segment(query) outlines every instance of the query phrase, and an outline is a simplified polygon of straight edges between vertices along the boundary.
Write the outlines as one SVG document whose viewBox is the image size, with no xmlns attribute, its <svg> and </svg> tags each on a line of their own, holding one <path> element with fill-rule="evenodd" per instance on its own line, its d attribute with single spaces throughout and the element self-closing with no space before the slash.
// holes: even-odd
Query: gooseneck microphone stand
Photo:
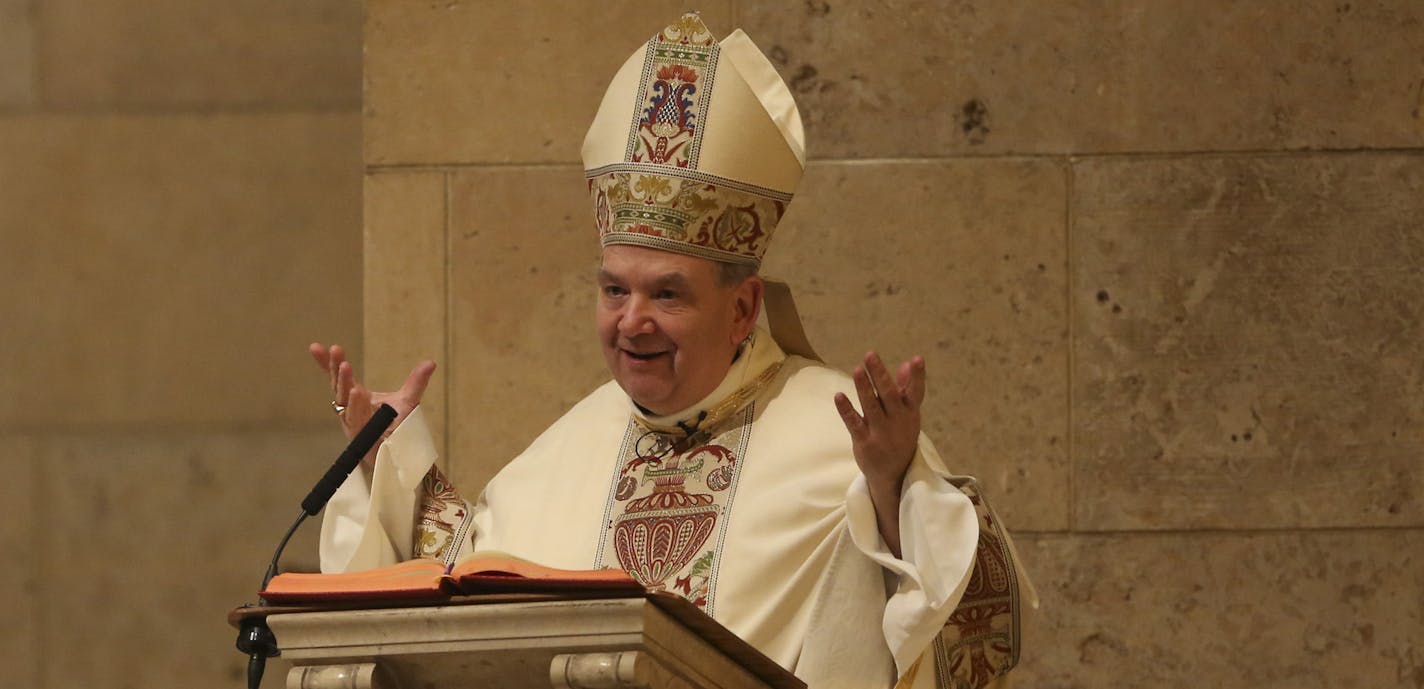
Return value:
<svg viewBox="0 0 1424 689">
<path fill-rule="evenodd" d="M 274 553 L 259 590 L 264 591 L 277 572 L 280 556 L 293 534 L 306 518 L 318 514 L 340 486 L 396 418 L 397 410 L 383 403 L 301 503 L 302 511 L 281 540 Z M 265 616 L 253 615 L 242 620 L 236 642 L 237 649 L 248 656 L 247 683 L 248 689 L 259 689 L 267 659 L 281 654 L 275 638 L 267 624 Z M 259 607 L 268 604 L 260 596 L 258 602 L 243 607 Z"/>
</svg>

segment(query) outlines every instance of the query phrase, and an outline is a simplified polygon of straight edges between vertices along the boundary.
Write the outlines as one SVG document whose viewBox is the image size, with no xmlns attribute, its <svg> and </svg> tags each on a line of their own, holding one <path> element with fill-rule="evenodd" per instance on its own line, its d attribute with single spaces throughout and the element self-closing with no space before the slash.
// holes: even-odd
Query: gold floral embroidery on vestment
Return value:
<svg viewBox="0 0 1424 689">
<path fill-rule="evenodd" d="M 423 479 L 421 487 L 417 522 L 415 528 L 412 557 L 438 559 L 450 564 L 456 558 L 472 524 L 473 515 L 472 510 L 437 466 L 432 466 Z"/>
</svg>

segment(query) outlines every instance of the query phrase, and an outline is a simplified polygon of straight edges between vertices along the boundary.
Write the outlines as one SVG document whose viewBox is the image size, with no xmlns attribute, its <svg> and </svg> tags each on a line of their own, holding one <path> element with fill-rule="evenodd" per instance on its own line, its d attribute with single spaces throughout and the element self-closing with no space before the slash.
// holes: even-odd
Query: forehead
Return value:
<svg viewBox="0 0 1424 689">
<path fill-rule="evenodd" d="M 601 275 L 626 279 L 667 279 L 680 278 L 694 283 L 715 280 L 718 268 L 717 263 L 708 259 L 634 245 L 611 245 L 603 248 L 601 262 Z"/>
</svg>

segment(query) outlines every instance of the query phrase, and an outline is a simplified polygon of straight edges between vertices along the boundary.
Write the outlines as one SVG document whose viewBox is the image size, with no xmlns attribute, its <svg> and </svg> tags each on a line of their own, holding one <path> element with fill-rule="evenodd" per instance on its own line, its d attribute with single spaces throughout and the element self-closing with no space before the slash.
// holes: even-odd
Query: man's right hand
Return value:
<svg viewBox="0 0 1424 689">
<path fill-rule="evenodd" d="M 346 359 L 344 350 L 338 345 L 326 346 L 320 343 L 311 343 L 309 352 L 317 364 L 328 374 L 333 403 L 345 408 L 338 415 L 345 435 L 349 440 L 367 423 L 381 404 L 390 404 L 398 414 L 389 430 L 394 430 L 419 404 L 436 367 L 435 362 L 428 360 L 421 362 L 413 369 L 400 389 L 393 392 L 372 392 L 357 381 L 352 364 Z M 376 452 L 374 448 L 362 461 L 370 469 Z"/>
</svg>

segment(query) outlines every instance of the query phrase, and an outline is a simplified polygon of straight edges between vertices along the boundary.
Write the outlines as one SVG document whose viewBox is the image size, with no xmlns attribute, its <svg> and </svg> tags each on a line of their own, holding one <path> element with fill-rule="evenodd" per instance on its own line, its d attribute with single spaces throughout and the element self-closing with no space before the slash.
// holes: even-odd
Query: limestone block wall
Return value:
<svg viewBox="0 0 1424 689">
<path fill-rule="evenodd" d="M 360 3 L 349 0 L 159 0 L 0 0 L 0 344 L 0 609 L 0 686 L 11 688 L 240 686 L 245 668 L 224 618 L 230 607 L 253 598 L 267 559 L 311 483 L 342 447 L 319 375 L 309 370 L 304 345 L 315 338 L 359 343 L 361 312 Z M 291 549 L 290 565 L 315 567 L 313 530 Z M 283 672 L 275 662 L 266 686 L 280 686 Z"/>
<path fill-rule="evenodd" d="M 1424 6 L 1410 0 L 1373 2 L 1017 3 L 933 0 L 774 2 L 723 0 L 696 4 L 718 35 L 742 26 L 770 56 L 796 94 L 808 129 L 810 165 L 766 269 L 793 282 L 811 338 L 831 363 L 846 369 L 870 346 L 896 357 L 926 354 L 931 377 L 926 429 L 958 470 L 979 475 L 991 487 L 1043 596 L 1017 687 L 1423 687 L 1424 464 L 1420 261 L 1424 256 Z M 591 331 L 596 251 L 577 150 L 607 81 L 633 48 L 692 4 L 677 2 L 538 4 L 368 0 L 365 30 L 365 340 L 375 384 L 396 385 L 419 357 L 442 362 L 432 398 L 450 473 L 471 494 L 540 430 L 606 376 Z"/>
</svg>

